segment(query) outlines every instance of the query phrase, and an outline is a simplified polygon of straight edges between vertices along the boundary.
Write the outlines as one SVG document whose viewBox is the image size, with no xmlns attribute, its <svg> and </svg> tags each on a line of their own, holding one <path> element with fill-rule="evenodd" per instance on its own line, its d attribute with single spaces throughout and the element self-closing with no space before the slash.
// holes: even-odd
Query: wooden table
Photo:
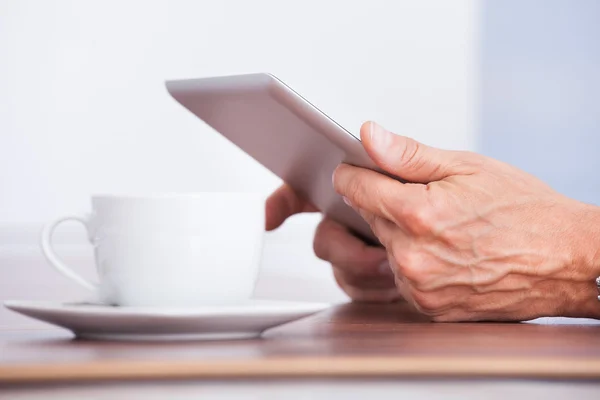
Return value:
<svg viewBox="0 0 600 400">
<path fill-rule="evenodd" d="M 233 341 L 153 343 L 96 342 L 73 339 L 70 333 L 62 330 L 8 331 L 0 334 L 0 382 L 4 385 L 43 383 L 170 379 L 185 380 L 271 379 L 342 378 L 475 378 L 529 378 L 551 380 L 600 380 L 600 325 L 558 325 L 523 323 L 463 323 L 453 324 L 431 323 L 402 303 L 388 305 L 347 304 L 339 306 L 307 318 L 267 331 L 261 339 Z"/>
</svg>

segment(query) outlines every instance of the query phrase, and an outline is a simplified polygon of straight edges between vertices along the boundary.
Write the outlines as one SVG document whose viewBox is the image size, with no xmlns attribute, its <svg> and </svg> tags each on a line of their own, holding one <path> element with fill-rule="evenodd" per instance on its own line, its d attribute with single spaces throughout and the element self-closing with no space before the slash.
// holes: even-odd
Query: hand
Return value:
<svg viewBox="0 0 600 400">
<path fill-rule="evenodd" d="M 314 250 L 317 257 L 332 264 L 334 276 L 338 284 L 350 298 L 356 301 L 373 302 L 390 302 L 400 298 L 387 258 L 386 251 L 380 247 L 371 247 L 353 235 L 343 226 L 325 217 L 318 226 L 314 239 Z M 314 206 L 300 198 L 289 186 L 283 185 L 268 198 L 266 205 L 266 229 L 269 231 L 277 228 L 289 217 L 297 213 L 318 211 Z"/>
<path fill-rule="evenodd" d="M 600 208 L 574 201 L 559 194 L 538 179 L 504 163 L 474 153 L 441 150 L 425 146 L 411 139 L 393 134 L 373 123 L 366 123 L 361 129 L 362 143 L 369 155 L 382 170 L 412 183 L 404 184 L 377 172 L 342 164 L 334 174 L 334 188 L 363 216 L 386 249 L 400 293 L 418 309 L 438 321 L 495 320 L 524 320 L 542 316 L 558 316 L 600 317 L 600 304 L 593 281 L 600 273 Z"/>
</svg>

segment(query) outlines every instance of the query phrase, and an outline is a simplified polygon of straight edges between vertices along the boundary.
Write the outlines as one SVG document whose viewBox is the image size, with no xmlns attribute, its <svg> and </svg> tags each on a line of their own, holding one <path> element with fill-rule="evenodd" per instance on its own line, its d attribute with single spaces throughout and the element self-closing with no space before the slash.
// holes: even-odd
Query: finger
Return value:
<svg viewBox="0 0 600 400">
<path fill-rule="evenodd" d="M 266 221 L 266 230 L 269 231 L 273 230 L 281 226 L 286 219 L 295 214 L 306 212 L 315 212 L 319 211 L 317 208 L 297 195 L 289 185 L 285 184 L 280 187 L 267 199 L 265 207 Z"/>
<path fill-rule="evenodd" d="M 378 290 L 394 288 L 396 287 L 393 275 L 388 265 L 386 270 L 384 273 L 384 266 L 382 262 L 382 269 L 376 272 L 376 275 L 367 275 L 358 271 L 349 269 L 346 267 L 333 265 L 334 274 L 339 282 L 343 282 L 347 285 L 353 286 L 353 287 L 365 290 L 372 290 L 376 289 Z"/>
<path fill-rule="evenodd" d="M 384 218 L 375 215 L 365 210 L 358 208 L 354 208 L 369 225 L 372 231 L 382 245 L 387 248 L 391 245 L 394 234 L 399 228 L 396 224 Z"/>
<path fill-rule="evenodd" d="M 328 218 L 324 218 L 318 226 L 315 235 L 313 245 L 314 251 L 318 258 L 329 262 L 334 265 L 341 266 L 350 270 L 361 271 L 366 274 L 377 275 L 381 264 L 387 261 L 387 254 L 384 248 L 369 245 L 350 233 L 348 229 L 342 225 Z"/>
<path fill-rule="evenodd" d="M 406 208 L 414 204 L 425 203 L 426 186 L 419 184 L 404 184 L 384 175 L 374 171 L 345 164 L 341 164 L 335 170 L 333 180 L 335 190 L 341 195 L 356 209 L 360 209 L 393 222 L 399 226 L 402 222 L 395 216 L 404 215 L 408 212 Z"/>
<path fill-rule="evenodd" d="M 415 302 L 411 295 L 408 285 L 401 279 L 400 278 L 396 278 L 396 289 L 402 298 L 404 299 L 416 309 Z"/>
<path fill-rule="evenodd" d="M 380 290 L 378 289 L 372 290 L 366 290 L 349 286 L 345 287 L 347 288 L 343 288 L 344 292 L 355 302 L 362 303 L 389 303 L 396 302 L 402 299 L 401 295 L 397 292 L 396 288 Z"/>
<path fill-rule="evenodd" d="M 340 287 L 353 301 L 360 302 L 366 302 L 387 303 L 400 300 L 402 299 L 395 286 L 387 288 L 369 288 L 359 287 L 348 283 L 342 273 L 338 270 L 334 269 L 334 276 L 337 283 Z"/>
<path fill-rule="evenodd" d="M 416 305 L 415 300 L 412 296 L 411 291 L 411 286 L 405 277 L 401 275 L 399 266 L 395 258 L 393 253 L 388 251 L 388 259 L 390 263 L 390 267 L 395 276 L 395 283 L 397 290 L 401 297 L 413 307 L 417 311 L 421 312 Z"/>
<path fill-rule="evenodd" d="M 477 172 L 482 157 L 474 153 L 444 150 L 430 147 L 410 138 L 389 132 L 376 123 L 371 121 L 363 124 L 361 128 L 361 141 L 368 154 L 379 167 L 389 173 L 411 182 L 420 183 L 427 183 L 444 179 L 449 176 L 471 174 Z"/>
</svg>

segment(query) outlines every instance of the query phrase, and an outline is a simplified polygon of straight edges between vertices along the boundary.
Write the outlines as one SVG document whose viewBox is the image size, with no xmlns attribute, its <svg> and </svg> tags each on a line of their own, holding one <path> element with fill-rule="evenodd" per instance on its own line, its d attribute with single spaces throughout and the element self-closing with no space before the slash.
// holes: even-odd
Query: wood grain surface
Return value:
<svg viewBox="0 0 600 400">
<path fill-rule="evenodd" d="M 573 324 L 563 325 L 524 323 L 467 323 L 451 324 L 431 323 L 402 303 L 387 305 L 346 304 L 265 332 L 261 339 L 232 341 L 136 343 L 128 342 L 98 342 L 75 339 L 69 332 L 61 330 L 16 331 L 0 333 L 0 382 L 11 383 L 86 380 L 202 378 L 208 379 L 290 377 L 408 377 L 514 377 L 600 380 L 600 325 Z"/>
</svg>

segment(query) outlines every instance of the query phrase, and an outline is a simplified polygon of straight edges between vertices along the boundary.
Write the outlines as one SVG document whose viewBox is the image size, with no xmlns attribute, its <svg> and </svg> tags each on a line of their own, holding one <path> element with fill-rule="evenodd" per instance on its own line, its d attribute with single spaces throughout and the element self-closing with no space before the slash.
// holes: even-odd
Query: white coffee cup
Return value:
<svg viewBox="0 0 600 400">
<path fill-rule="evenodd" d="M 96 294 L 100 301 L 120 306 L 183 307 L 238 303 L 249 299 L 253 292 L 261 257 L 264 226 L 264 196 L 247 193 L 207 193 L 185 195 L 161 195 L 141 197 L 129 196 L 93 196 L 92 201 L 92 212 L 87 215 L 63 217 L 51 222 L 44 227 L 41 237 L 42 250 L 49 263 L 65 276 Z M 62 262 L 51 247 L 51 238 L 57 225 L 70 220 L 78 221 L 86 227 L 89 239 L 94 248 L 98 279 L 98 284 L 87 281 Z"/>
</svg>

